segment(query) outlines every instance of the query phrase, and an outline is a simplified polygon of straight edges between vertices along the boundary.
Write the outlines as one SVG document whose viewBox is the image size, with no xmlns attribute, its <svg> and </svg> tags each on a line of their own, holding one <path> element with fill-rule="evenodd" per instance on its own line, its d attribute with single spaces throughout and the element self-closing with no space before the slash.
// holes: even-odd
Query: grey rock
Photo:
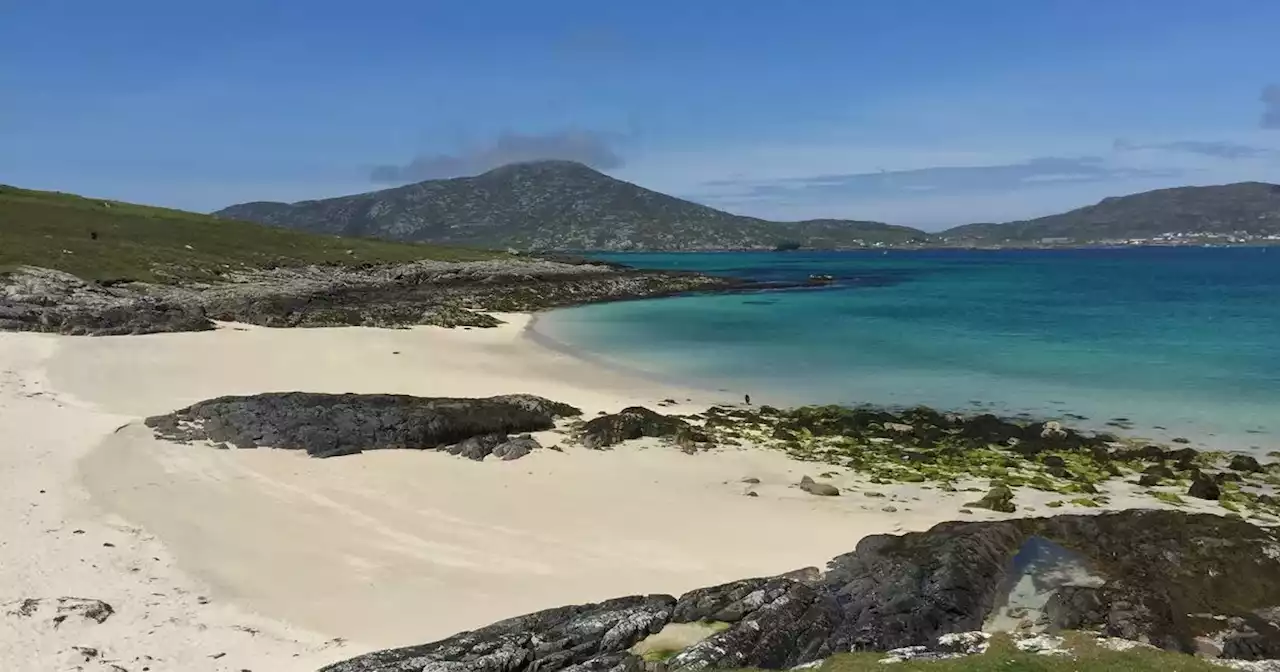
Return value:
<svg viewBox="0 0 1280 672">
<path fill-rule="evenodd" d="M 523 436 L 508 440 L 494 447 L 492 453 L 494 457 L 504 460 L 513 460 L 518 459 L 527 455 L 534 450 L 542 449 L 538 441 L 528 436 Z"/>
<path fill-rule="evenodd" d="M 225 272 L 221 282 L 161 285 L 137 282 L 92 283 L 60 271 L 26 266 L 0 276 L 0 329 L 53 332 L 78 335 L 108 335 L 213 329 L 213 320 L 242 322 L 273 327 L 365 326 L 400 327 L 419 325 L 493 327 L 501 322 L 483 311 L 528 311 L 600 301 L 666 295 L 701 290 L 727 290 L 753 287 L 749 282 L 697 274 L 638 270 L 609 264 L 552 261 L 544 259 L 511 259 L 467 262 L 422 261 L 405 264 L 294 267 Z"/>
<path fill-rule="evenodd" d="M 556 418 L 581 414 L 577 408 L 531 395 L 510 395 L 478 399 L 416 397 L 404 395 L 285 392 L 221 397 L 201 402 L 169 414 L 148 418 L 145 423 L 161 438 L 169 440 L 226 442 L 241 448 L 261 446 L 304 450 L 314 457 L 334 457 L 374 449 L 433 449 L 452 445 L 458 455 L 465 450 L 471 459 L 482 459 L 510 433 L 553 429 Z"/>
<path fill-rule="evenodd" d="M 800 489 L 811 494 L 819 496 L 837 496 L 841 493 L 837 487 L 829 484 L 817 482 L 805 475 L 797 485 Z"/>
<path fill-rule="evenodd" d="M 1191 484 L 1187 492 L 1188 496 L 1208 500 L 1219 500 L 1221 493 L 1221 489 L 1217 482 L 1211 477 L 1205 474 L 1197 472 L 1194 476 Z"/>
<path fill-rule="evenodd" d="M 831 559 L 825 572 L 781 577 L 748 579 L 690 591 L 677 600 L 667 596 L 636 597 L 544 611 L 502 622 L 432 644 L 372 653 L 325 668 L 324 672 L 397 672 L 423 670 L 494 672 L 581 670 L 640 671 L 643 667 L 626 649 L 666 624 L 711 620 L 732 625 L 667 660 L 668 669 L 745 668 L 785 669 L 849 651 L 936 647 L 940 637 L 980 630 L 986 618 L 1007 595 L 1011 578 L 1026 569 L 1015 568 L 1012 557 L 1041 539 L 1079 552 L 1104 579 L 1096 588 L 1062 587 L 1044 608 L 1055 627 L 1094 630 L 1106 636 L 1143 641 L 1174 651 L 1195 652 L 1197 638 L 1226 629 L 1223 654 L 1255 659 L 1276 650 L 1276 631 L 1256 615 L 1280 607 L 1280 541 L 1275 532 L 1226 517 L 1161 510 L 1135 510 L 1090 516 L 1063 516 L 991 522 L 943 523 L 926 532 L 866 537 L 853 552 Z M 1200 626 L 1185 613 L 1223 614 L 1227 619 Z M 954 636 L 942 639 L 955 651 Z"/>
<path fill-rule="evenodd" d="M 677 417 L 664 415 L 643 407 L 628 407 L 618 413 L 600 416 L 587 421 L 580 429 L 579 437 L 583 445 L 590 449 L 602 449 L 616 445 L 624 441 L 644 437 L 676 438 L 680 436 L 691 437 L 695 429 L 684 420 Z"/>
<path fill-rule="evenodd" d="M 449 453 L 477 461 L 481 461 L 491 453 L 493 449 L 507 439 L 506 434 L 487 434 L 470 437 L 445 449 Z"/>
<path fill-rule="evenodd" d="M 444 672 L 513 672 L 517 670 L 552 672 L 569 669 L 591 672 L 639 670 L 640 660 L 625 651 L 649 635 L 658 632 L 670 619 L 675 598 L 659 596 L 621 598 L 600 603 L 557 608 L 505 620 L 475 631 L 462 633 L 436 643 L 371 653 L 322 668 L 322 672 L 404 672 L 410 670 L 428 670 Z"/>
<path fill-rule="evenodd" d="M 976 501 L 965 504 L 966 507 L 977 508 L 983 508 L 995 511 L 1009 513 L 1016 511 L 1016 506 L 1013 502 L 1014 494 L 1008 486 L 998 485 L 991 488 L 989 492 L 980 499 Z"/>
<path fill-rule="evenodd" d="M 1228 468 L 1235 471 L 1250 472 L 1259 472 L 1263 470 L 1263 467 L 1255 457 L 1241 454 L 1233 456 L 1229 464 Z"/>
</svg>

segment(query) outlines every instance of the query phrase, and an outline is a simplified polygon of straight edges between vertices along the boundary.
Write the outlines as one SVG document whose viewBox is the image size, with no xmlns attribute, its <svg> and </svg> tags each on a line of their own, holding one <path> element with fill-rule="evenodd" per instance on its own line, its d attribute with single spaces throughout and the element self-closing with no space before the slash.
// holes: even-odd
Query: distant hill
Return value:
<svg viewBox="0 0 1280 672">
<path fill-rule="evenodd" d="M 25 264 L 65 271 L 90 280 L 122 280 L 167 281 L 212 279 L 227 271 L 323 263 L 407 262 L 421 259 L 474 260 L 501 257 L 493 252 L 310 234 L 176 210 L 0 185 L 0 273 Z"/>
<path fill-rule="evenodd" d="M 1255 182 L 1247 182 L 1216 186 L 1170 188 L 1105 199 L 1097 204 L 1059 214 L 1019 222 L 970 224 L 946 230 L 936 235 L 948 242 L 972 241 L 986 243 L 1017 242 L 1036 242 L 1045 239 L 1063 239 L 1073 242 L 1091 242 L 1136 238 L 1150 238 L 1165 233 L 1208 233 L 1225 234 L 1244 232 L 1258 236 L 1280 233 L 1280 185 Z"/>
<path fill-rule="evenodd" d="M 781 243 L 793 242 L 807 247 L 830 248 L 929 240 L 930 235 L 916 229 L 873 222 L 834 220 L 817 220 L 781 223 L 740 216 L 647 189 L 607 176 L 576 162 L 542 161 L 505 166 L 473 177 L 429 181 L 356 195 L 295 203 L 255 202 L 231 206 L 214 214 L 294 229 L 332 234 L 528 250 L 621 250 L 772 249 Z"/>
</svg>

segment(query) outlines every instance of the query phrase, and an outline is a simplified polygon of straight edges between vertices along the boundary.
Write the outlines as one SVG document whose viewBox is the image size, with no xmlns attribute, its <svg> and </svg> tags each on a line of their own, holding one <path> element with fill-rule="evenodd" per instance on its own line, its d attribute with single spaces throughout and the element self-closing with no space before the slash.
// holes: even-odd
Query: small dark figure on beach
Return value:
<svg viewBox="0 0 1280 672">
<path fill-rule="evenodd" d="M 95 240 L 95 242 L 98 238 L 98 233 L 95 231 L 90 231 L 90 236 L 91 240 Z"/>
<path fill-rule="evenodd" d="M 744 396 L 744 400 L 746 405 L 751 405 L 751 398 L 749 394 L 745 394 Z"/>
</svg>

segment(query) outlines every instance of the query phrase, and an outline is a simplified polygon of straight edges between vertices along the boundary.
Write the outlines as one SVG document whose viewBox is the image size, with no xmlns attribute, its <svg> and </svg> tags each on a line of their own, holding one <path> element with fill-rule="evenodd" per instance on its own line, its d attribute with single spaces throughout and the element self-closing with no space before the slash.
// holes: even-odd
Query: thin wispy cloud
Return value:
<svg viewBox="0 0 1280 672">
<path fill-rule="evenodd" d="M 1224 141 L 1199 141 L 1191 140 L 1156 143 L 1137 143 L 1118 138 L 1113 144 L 1114 150 L 1122 152 L 1151 150 L 1194 154 L 1208 157 L 1231 160 L 1265 158 L 1280 156 L 1280 151 L 1270 148 Z"/>
<path fill-rule="evenodd" d="M 845 196 L 881 197 L 888 195 L 927 192 L 958 192 L 1007 191 L 1053 183 L 1087 183 L 1136 178 L 1169 178 L 1181 175 L 1182 170 L 1170 168 L 1140 168 L 1111 165 L 1104 157 L 1041 157 L 1015 163 L 973 166 L 944 166 L 905 170 L 835 174 L 788 178 L 764 182 L 722 180 L 707 182 L 702 185 L 724 195 L 726 191 L 735 192 L 735 196 L 758 197 L 838 193 Z"/>
<path fill-rule="evenodd" d="M 372 182 L 398 184 L 427 180 L 475 175 L 508 164 L 544 160 L 561 160 L 574 161 L 602 170 L 614 169 L 623 166 L 625 161 L 615 148 L 616 135 L 584 130 L 567 130 L 542 134 L 524 134 L 516 132 L 503 132 L 490 141 L 453 154 L 435 154 L 419 156 L 402 165 L 382 165 L 374 167 L 370 173 Z"/>
<path fill-rule="evenodd" d="M 1265 87 L 1262 91 L 1260 99 L 1264 106 L 1264 109 L 1260 121 L 1261 128 L 1274 129 L 1280 129 L 1280 84 L 1272 84 Z"/>
</svg>

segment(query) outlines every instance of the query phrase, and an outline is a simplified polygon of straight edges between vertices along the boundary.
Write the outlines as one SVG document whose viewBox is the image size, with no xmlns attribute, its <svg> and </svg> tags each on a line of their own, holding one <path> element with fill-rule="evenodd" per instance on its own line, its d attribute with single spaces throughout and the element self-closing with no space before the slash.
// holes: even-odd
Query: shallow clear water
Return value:
<svg viewBox="0 0 1280 672">
<path fill-rule="evenodd" d="M 822 288 L 611 303 L 554 311 L 539 321 L 538 330 L 546 336 L 609 361 L 702 387 L 750 394 L 757 403 L 925 404 L 938 407 L 1057 417 L 1077 426 L 1119 425 L 1130 434 L 1166 439 L 1181 435 L 1214 447 L 1280 450 L 1280 248 L 1153 248 L 1145 249 L 1048 251 L 894 251 L 890 252 L 623 254 L 605 257 L 640 267 L 695 270 L 767 280 L 803 280 L 811 274 L 832 274 L 837 283 Z"/>
</svg>

